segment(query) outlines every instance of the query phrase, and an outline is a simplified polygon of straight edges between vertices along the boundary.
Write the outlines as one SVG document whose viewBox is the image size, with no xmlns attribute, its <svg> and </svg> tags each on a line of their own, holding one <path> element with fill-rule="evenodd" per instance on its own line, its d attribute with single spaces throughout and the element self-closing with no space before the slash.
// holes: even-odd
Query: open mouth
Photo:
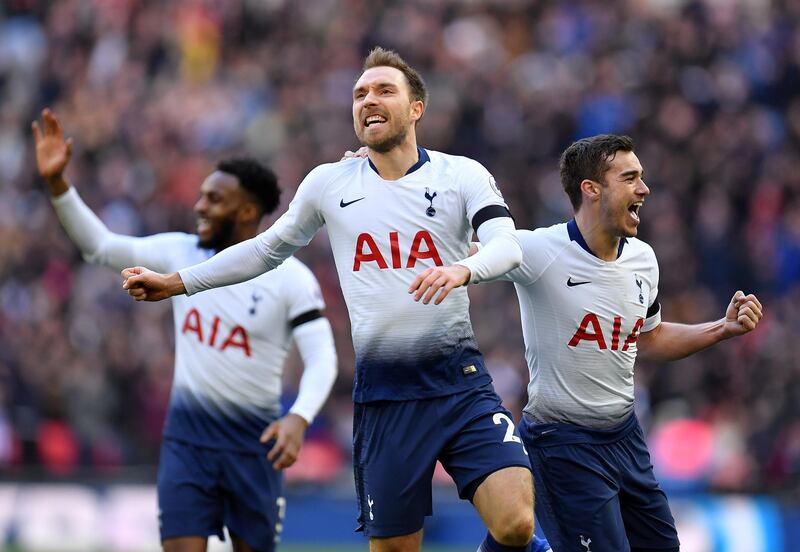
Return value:
<svg viewBox="0 0 800 552">
<path fill-rule="evenodd" d="M 196 227 L 198 233 L 202 233 L 210 231 L 212 228 L 212 224 L 210 220 L 206 218 L 198 218 Z"/>
<path fill-rule="evenodd" d="M 363 123 L 366 128 L 376 125 L 384 124 L 387 120 L 383 115 L 377 114 L 373 114 L 365 118 Z"/>
<path fill-rule="evenodd" d="M 639 215 L 639 211 L 642 205 L 642 202 L 636 202 L 628 207 L 628 210 L 635 222 L 639 222 L 640 220 Z"/>
</svg>

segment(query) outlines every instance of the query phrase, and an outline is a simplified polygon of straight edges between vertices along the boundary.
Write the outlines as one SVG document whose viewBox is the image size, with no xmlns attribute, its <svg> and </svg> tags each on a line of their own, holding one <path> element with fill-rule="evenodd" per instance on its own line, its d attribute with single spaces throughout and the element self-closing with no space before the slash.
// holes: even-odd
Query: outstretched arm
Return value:
<svg viewBox="0 0 800 552">
<path fill-rule="evenodd" d="M 227 248 L 204 262 L 171 274 L 161 274 L 139 267 L 124 270 L 122 274 L 125 280 L 123 286 L 136 300 L 157 301 L 176 295 L 185 293 L 189 295 L 202 291 L 246 281 L 275 268 L 302 246 L 308 244 L 324 222 L 319 203 L 321 188 L 330 180 L 325 165 L 311 171 L 300 185 L 287 211 L 268 229 L 255 237 Z"/>
<path fill-rule="evenodd" d="M 65 177 L 64 172 L 70 160 L 72 152 L 72 139 L 65 139 L 62 127 L 57 117 L 48 108 L 42 111 L 42 127 L 35 121 L 31 125 L 36 151 L 36 161 L 39 174 L 46 182 L 56 214 L 70 239 L 78 248 L 87 262 L 111 267 L 119 270 L 132 264 L 143 263 L 158 267 L 163 266 L 166 260 L 164 248 L 154 247 L 149 238 L 140 238 L 112 233 L 103 222 L 82 200 L 78 193 Z"/>
<path fill-rule="evenodd" d="M 746 295 L 741 291 L 737 291 L 728 306 L 725 317 L 716 321 L 692 325 L 663 322 L 651 331 L 642 333 L 638 340 L 638 349 L 643 358 L 660 361 L 667 361 L 681 359 L 726 339 L 742 335 L 755 329 L 762 317 L 762 306 L 754 294 Z"/>
<path fill-rule="evenodd" d="M 281 241 L 273 227 L 255 237 L 244 241 L 225 249 L 204 262 L 176 272 L 165 274 L 153 271 L 141 266 L 123 269 L 122 274 L 124 280 L 123 287 L 136 301 L 159 301 L 177 295 L 186 294 L 190 295 L 197 292 L 247 281 L 276 267 L 300 247 Z"/>
</svg>

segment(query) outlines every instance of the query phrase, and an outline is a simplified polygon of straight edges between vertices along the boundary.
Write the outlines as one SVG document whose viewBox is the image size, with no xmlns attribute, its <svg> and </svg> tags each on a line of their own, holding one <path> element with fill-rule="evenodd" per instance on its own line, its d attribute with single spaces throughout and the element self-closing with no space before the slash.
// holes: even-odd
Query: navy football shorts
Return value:
<svg viewBox="0 0 800 552">
<path fill-rule="evenodd" d="M 535 480 L 537 518 L 553 549 L 562 552 L 672 552 L 680 548 L 673 518 L 665 495 L 654 476 L 649 454 L 639 423 L 634 415 L 618 426 L 607 430 L 597 430 L 561 423 L 533 423 L 526 414 L 520 424 L 520 433 L 528 449 Z"/>
<path fill-rule="evenodd" d="M 404 401 L 379 401 L 354 405 L 354 468 L 356 489 L 359 505 L 359 528 L 369 537 L 387 537 L 411 534 L 423 528 L 424 517 L 432 514 L 432 479 L 437 459 L 454 480 L 461 498 L 471 500 L 478 486 L 491 473 L 510 466 L 531 467 L 528 458 L 510 414 L 502 405 L 491 384 L 445 397 Z"/>
<path fill-rule="evenodd" d="M 186 536 L 206 537 L 214 534 L 223 539 L 223 526 L 227 527 L 230 532 L 259 552 L 273 552 L 281 530 L 285 505 L 282 493 L 282 474 L 274 469 L 263 454 L 243 453 L 199 447 L 165 437 L 161 447 L 158 477 L 158 497 L 161 540 Z"/>
</svg>

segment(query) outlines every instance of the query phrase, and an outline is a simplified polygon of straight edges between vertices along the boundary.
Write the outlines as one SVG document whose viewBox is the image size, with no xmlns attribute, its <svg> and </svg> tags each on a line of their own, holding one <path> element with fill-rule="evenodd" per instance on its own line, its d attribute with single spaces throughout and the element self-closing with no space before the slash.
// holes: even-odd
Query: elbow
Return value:
<svg viewBox="0 0 800 552">
<path fill-rule="evenodd" d="M 514 245 L 511 249 L 512 250 L 509 255 L 509 261 L 511 265 L 509 270 L 513 270 L 521 265 L 523 258 L 523 252 L 521 246 L 517 240 Z"/>
</svg>

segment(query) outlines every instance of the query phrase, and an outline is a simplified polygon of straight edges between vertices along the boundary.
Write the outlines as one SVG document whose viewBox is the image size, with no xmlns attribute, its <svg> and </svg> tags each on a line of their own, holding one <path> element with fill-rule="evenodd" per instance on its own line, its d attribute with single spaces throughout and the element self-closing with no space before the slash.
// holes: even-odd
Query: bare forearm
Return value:
<svg viewBox="0 0 800 552">
<path fill-rule="evenodd" d="M 652 331 L 641 334 L 638 341 L 638 350 L 643 359 L 660 361 L 668 361 L 681 359 L 711 346 L 729 337 L 725 332 L 725 320 L 721 319 L 716 321 L 692 325 L 664 322 Z"/>
<path fill-rule="evenodd" d="M 46 183 L 50 194 L 52 197 L 56 197 L 60 196 L 68 191 L 70 187 L 69 182 L 64 177 L 61 173 L 44 179 Z"/>
</svg>

